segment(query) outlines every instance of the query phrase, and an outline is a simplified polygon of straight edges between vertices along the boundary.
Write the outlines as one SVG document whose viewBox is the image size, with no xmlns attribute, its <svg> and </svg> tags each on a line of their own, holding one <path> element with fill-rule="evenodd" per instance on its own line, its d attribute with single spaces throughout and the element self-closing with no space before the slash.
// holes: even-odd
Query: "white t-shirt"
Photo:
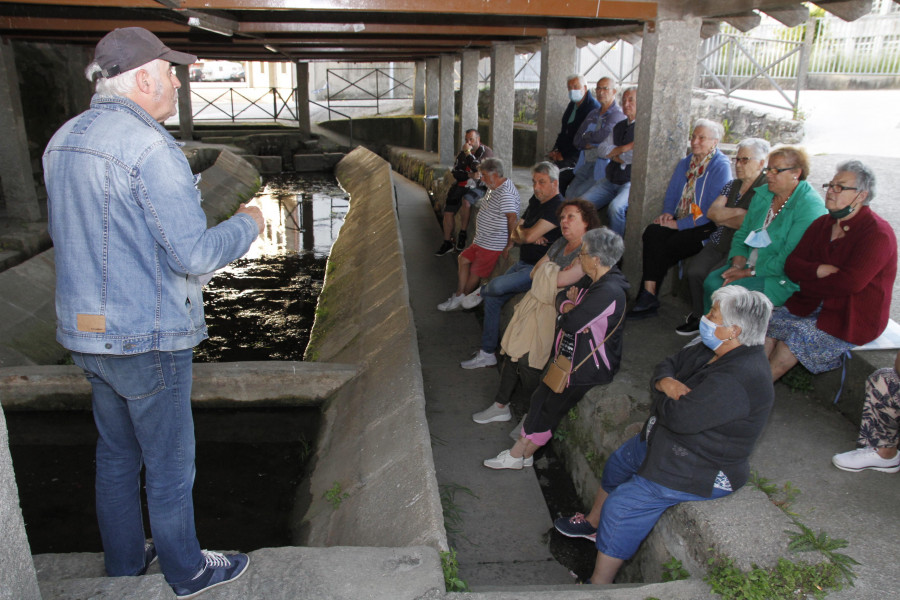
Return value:
<svg viewBox="0 0 900 600">
<path fill-rule="evenodd" d="M 479 207 L 479 211 L 476 220 L 476 231 L 473 243 L 487 250 L 502 251 L 506 247 L 509 237 L 508 223 L 506 213 L 514 213 L 517 217 L 519 213 L 521 200 L 517 189 L 511 179 L 507 178 L 503 183 L 495 189 L 487 192 Z"/>
</svg>

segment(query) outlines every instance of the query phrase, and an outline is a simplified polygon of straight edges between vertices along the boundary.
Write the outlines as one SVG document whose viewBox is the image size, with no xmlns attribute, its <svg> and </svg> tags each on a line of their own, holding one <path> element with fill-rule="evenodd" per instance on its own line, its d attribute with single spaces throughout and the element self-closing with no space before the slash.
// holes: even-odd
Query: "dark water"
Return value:
<svg viewBox="0 0 900 600">
<path fill-rule="evenodd" d="M 298 486 L 305 476 L 305 465 L 319 427 L 320 410 L 313 408 L 242 408 L 238 410 L 194 410 L 197 474 L 194 487 L 195 518 L 198 537 L 203 548 L 250 550 L 294 544 L 289 521 Z M 90 412 L 26 412 L 8 411 L 6 416 L 9 432 L 10 448 L 27 533 L 32 553 L 102 551 L 94 506 L 95 450 L 96 432 Z M 151 533 L 145 507 L 145 532 Z"/>
<path fill-rule="evenodd" d="M 313 322 L 316 304 L 323 282 L 327 255 L 338 233 L 349 205 L 348 197 L 331 175 L 285 173 L 268 179 L 252 203 L 260 207 L 266 220 L 266 231 L 253 245 L 247 255 L 219 271 L 204 289 L 205 307 L 210 338 L 195 349 L 195 362 L 223 362 L 253 360 L 302 360 Z M 303 200 L 310 200 L 305 210 Z"/>
<path fill-rule="evenodd" d="M 245 256 L 217 273 L 203 291 L 210 337 L 195 349 L 195 361 L 302 360 L 322 284 L 327 256 L 349 206 L 349 198 L 330 174 L 284 174 L 269 179 L 252 202 L 262 209 L 267 228 Z M 203 548 L 250 550 L 294 544 L 288 520 L 304 478 L 309 450 L 314 447 L 320 419 L 319 408 L 250 408 L 211 410 L 194 407 L 197 475 L 194 488 L 196 527 Z M 6 412 L 11 451 L 27 533 L 33 553 L 102 551 L 94 506 L 95 450 L 96 432 L 90 412 Z"/>
</svg>

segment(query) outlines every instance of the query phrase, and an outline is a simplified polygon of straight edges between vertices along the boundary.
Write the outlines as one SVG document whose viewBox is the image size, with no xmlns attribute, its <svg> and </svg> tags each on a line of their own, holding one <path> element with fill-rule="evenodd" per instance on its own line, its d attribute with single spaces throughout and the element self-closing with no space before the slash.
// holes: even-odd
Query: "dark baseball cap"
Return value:
<svg viewBox="0 0 900 600">
<path fill-rule="evenodd" d="M 140 27 L 115 28 L 98 42 L 95 50 L 94 61 L 100 66 L 102 77 L 109 78 L 138 67 L 157 59 L 161 59 L 177 65 L 185 65 L 197 62 L 197 57 L 191 54 L 175 51 L 169 48 L 156 36 L 152 32 Z"/>
</svg>

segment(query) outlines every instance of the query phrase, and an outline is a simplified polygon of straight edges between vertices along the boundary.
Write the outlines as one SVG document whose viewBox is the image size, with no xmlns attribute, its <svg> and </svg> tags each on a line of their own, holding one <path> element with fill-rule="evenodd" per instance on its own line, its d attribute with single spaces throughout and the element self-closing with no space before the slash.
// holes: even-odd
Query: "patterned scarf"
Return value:
<svg viewBox="0 0 900 600">
<path fill-rule="evenodd" d="M 704 214 L 695 200 L 695 185 L 697 180 L 705 171 L 712 157 L 718 150 L 714 150 L 700 160 L 694 154 L 692 156 L 688 170 L 686 174 L 686 182 L 683 189 L 681 198 L 675 214 L 675 219 L 678 220 L 692 214 L 695 220 Z"/>
</svg>

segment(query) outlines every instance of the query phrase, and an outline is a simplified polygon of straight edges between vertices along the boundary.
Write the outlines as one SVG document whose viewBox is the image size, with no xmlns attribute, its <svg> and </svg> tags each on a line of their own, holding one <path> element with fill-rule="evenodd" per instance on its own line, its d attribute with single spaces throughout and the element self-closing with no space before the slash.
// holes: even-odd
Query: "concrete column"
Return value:
<svg viewBox="0 0 900 600">
<path fill-rule="evenodd" d="M 2 409 L 0 409 L 0 597 L 27 600 L 40 600 L 41 596 L 39 588 L 19 502 L 18 492 L 9 451 L 8 432 Z"/>
<path fill-rule="evenodd" d="M 309 139 L 311 132 L 309 101 L 309 63 L 297 61 L 295 65 L 296 79 L 297 83 L 295 96 L 296 100 L 296 109 L 298 121 L 298 130 L 304 139 Z"/>
<path fill-rule="evenodd" d="M 440 56 L 440 92 L 438 120 L 438 143 L 439 163 L 446 165 L 452 165 L 455 157 L 454 128 L 455 113 L 454 82 L 454 69 L 456 56 L 448 54 Z"/>
<path fill-rule="evenodd" d="M 491 50 L 490 144 L 495 156 L 501 159 L 509 169 L 513 164 L 513 141 L 515 98 L 515 49 L 514 45 L 494 44 Z"/>
<path fill-rule="evenodd" d="M 475 50 L 462 51 L 461 66 L 461 89 L 460 130 L 459 139 L 461 145 L 466 129 L 478 129 L 478 65 L 480 58 L 480 52 Z"/>
<path fill-rule="evenodd" d="M 39 221 L 42 217 L 37 198 L 19 90 L 19 84 L 12 45 L 0 39 L 0 130 L 5 138 L 0 146 L 0 180 L 8 218 L 23 221 Z"/>
<path fill-rule="evenodd" d="M 178 65 L 176 68 L 176 75 L 180 82 L 181 86 L 178 92 L 178 111 L 180 130 L 180 140 L 187 141 L 193 140 L 193 122 L 191 92 L 189 72 L 191 65 Z"/>
<path fill-rule="evenodd" d="M 542 160 L 548 151 L 552 149 L 560 128 L 561 117 L 569 101 L 565 78 L 576 71 L 577 52 L 575 36 L 548 36 L 542 40 L 541 59 L 541 79 L 538 102 L 537 127 L 537 140 L 534 158 L 535 162 Z"/>
<path fill-rule="evenodd" d="M 414 92 L 413 107 L 413 113 L 416 115 L 425 115 L 425 102 L 426 74 L 425 61 L 421 60 L 415 62 Z"/>
<path fill-rule="evenodd" d="M 626 276 L 635 284 L 633 291 L 637 293 L 641 272 L 641 236 L 644 228 L 661 213 L 663 196 L 677 162 L 685 156 L 689 142 L 691 93 L 695 72 L 702 19 L 695 17 L 682 20 L 662 20 L 644 25 L 637 102 L 632 180 L 626 226 L 624 267 Z"/>
<path fill-rule="evenodd" d="M 431 152 L 438 152 L 438 147 L 437 124 L 436 119 L 439 112 L 440 104 L 440 58 L 428 58 L 426 64 L 425 115 L 426 113 L 425 132 L 425 150 Z"/>
</svg>

